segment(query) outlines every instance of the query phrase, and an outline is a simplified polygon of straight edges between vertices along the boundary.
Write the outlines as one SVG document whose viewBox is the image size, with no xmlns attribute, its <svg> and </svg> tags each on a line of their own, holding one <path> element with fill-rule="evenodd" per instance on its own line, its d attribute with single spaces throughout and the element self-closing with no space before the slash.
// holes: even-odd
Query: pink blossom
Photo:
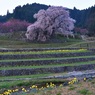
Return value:
<svg viewBox="0 0 95 95">
<path fill-rule="evenodd" d="M 51 7 L 50 7 L 46 10 L 40 10 L 38 13 L 34 14 L 34 18 L 38 19 L 37 20 L 34 24 L 30 25 L 27 29 L 26 35 L 27 39 L 28 39 L 33 41 L 34 40 L 42 41 L 46 41 L 50 36 L 51 38 L 51 35 L 55 33 L 55 34 L 59 33 L 63 35 L 67 35 L 65 34 L 70 35 L 74 33 L 70 32 L 74 29 L 74 26 L 75 20 L 71 18 L 70 19 L 69 12 L 62 7 L 58 6 L 59 7 L 53 6 Z M 42 40 L 43 39 L 45 40 Z"/>
</svg>

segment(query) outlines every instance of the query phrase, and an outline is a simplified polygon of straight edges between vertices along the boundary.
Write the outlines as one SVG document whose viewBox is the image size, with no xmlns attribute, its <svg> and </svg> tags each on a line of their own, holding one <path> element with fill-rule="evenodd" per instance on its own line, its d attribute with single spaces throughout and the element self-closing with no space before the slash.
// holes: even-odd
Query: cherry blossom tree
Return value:
<svg viewBox="0 0 95 95">
<path fill-rule="evenodd" d="M 66 35 L 68 37 L 69 35 L 73 36 L 72 35 L 74 36 L 72 32 L 71 32 L 74 28 L 74 26 L 75 20 L 71 18 L 70 19 L 69 13 L 68 11 L 64 9 L 64 7 L 59 6 L 55 7 L 57 6 L 51 6 L 53 7 L 49 7 L 47 10 L 43 10 L 43 9 L 38 12 L 37 14 L 34 14 L 34 18 L 38 19 L 37 20 L 34 24 L 30 25 L 27 29 L 26 35 L 27 39 L 34 41 L 33 40 L 41 41 L 45 41 L 50 38 L 53 34 L 57 34 L 59 33 L 63 35 Z"/>
<path fill-rule="evenodd" d="M 11 19 L 9 20 L 8 21 L 4 23 L 0 23 L 0 32 L 5 33 L 12 32 L 25 31 L 27 30 L 27 27 L 31 24 L 25 21 L 21 21 L 16 19 Z"/>
</svg>

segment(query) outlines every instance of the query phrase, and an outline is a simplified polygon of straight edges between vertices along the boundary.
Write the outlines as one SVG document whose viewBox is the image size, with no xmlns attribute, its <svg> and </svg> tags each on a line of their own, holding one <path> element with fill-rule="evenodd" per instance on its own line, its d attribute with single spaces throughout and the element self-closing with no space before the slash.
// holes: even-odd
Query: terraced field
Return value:
<svg viewBox="0 0 95 95">
<path fill-rule="evenodd" d="M 14 82 L 18 80 L 18 82 L 21 82 L 21 80 L 28 79 L 35 79 L 47 77 L 57 75 L 63 75 L 68 72 L 76 71 L 80 71 L 91 70 L 95 69 L 95 54 L 94 50 L 88 49 L 70 48 L 43 48 L 41 49 L 0 49 L 0 88 L 6 88 L 10 87 L 8 82 L 10 81 L 14 81 Z M 8 84 L 8 87 L 6 87 L 6 84 Z"/>
<path fill-rule="evenodd" d="M 30 49 L 18 50 L 5 50 L 0 52 L 0 77 L 5 76 L 15 76 L 26 75 L 41 74 L 62 73 L 66 72 L 73 71 L 87 70 L 94 69 L 95 67 L 95 52 L 91 51 L 92 50 L 82 49 L 69 49 L 69 50 L 64 49 L 60 48 L 62 49 L 56 48 L 58 49 L 40 49 L 42 50 L 36 49 Z"/>
</svg>

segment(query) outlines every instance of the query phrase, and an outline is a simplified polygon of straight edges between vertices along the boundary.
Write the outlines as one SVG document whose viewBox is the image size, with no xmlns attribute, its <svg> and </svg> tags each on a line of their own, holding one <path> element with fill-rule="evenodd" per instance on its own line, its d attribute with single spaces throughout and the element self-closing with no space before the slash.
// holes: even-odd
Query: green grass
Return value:
<svg viewBox="0 0 95 95">
<path fill-rule="evenodd" d="M 66 47 L 77 48 L 90 48 L 88 49 L 93 48 L 95 48 L 95 41 L 85 41 L 83 42 L 79 42 L 68 46 Z"/>
<path fill-rule="evenodd" d="M 27 86 L 30 86 L 36 84 L 44 84 L 52 82 L 54 83 L 65 82 L 67 80 L 57 79 L 40 79 L 42 80 L 36 79 L 31 80 L 33 79 L 29 80 L 25 80 L 13 81 L 9 81 L 1 82 L 0 85 L 0 89 L 6 89 L 4 88 L 8 89 L 12 88 L 18 86 L 16 87 L 20 87 L 25 86 L 23 87 Z"/>
<path fill-rule="evenodd" d="M 83 90 L 80 90 L 77 92 L 83 95 L 91 95 L 92 94 L 89 90 L 85 89 L 81 89 Z"/>
<path fill-rule="evenodd" d="M 22 80 L 18 80 L 20 81 L 12 81 L 8 82 L 10 81 L 6 82 L 0 82 L 0 89 L 4 89 L 4 88 L 8 89 L 12 87 L 14 87 L 18 84 L 22 83 Z"/>
<path fill-rule="evenodd" d="M 82 42 L 81 41 L 80 39 L 75 39 L 69 38 L 71 39 L 66 39 L 62 37 L 61 36 L 61 40 L 65 41 L 63 40 L 67 41 L 63 43 L 54 43 L 52 42 L 48 43 L 50 42 L 46 43 L 31 43 L 26 41 L 22 41 L 17 39 L 15 39 L 12 37 L 5 36 L 3 37 L 0 36 L 0 48 L 39 48 L 37 47 L 41 48 L 52 47 L 65 47 L 69 45 L 74 44 L 78 42 Z"/>
<path fill-rule="evenodd" d="M 11 87 L 15 87 L 15 86 L 29 86 L 29 85 L 33 85 L 34 84 L 40 83 L 40 84 L 44 82 L 51 82 L 51 80 L 53 81 L 57 81 L 57 79 L 38 79 L 42 77 L 52 76 L 53 74 L 37 74 L 37 75 L 24 75 L 24 76 L 6 76 L 6 77 L 0 77 L 0 81 L 2 81 L 2 82 L 0 82 L 0 90 L 2 88 L 3 90 L 5 87 L 6 89 L 10 89 Z M 9 79 L 9 80 L 13 80 L 13 81 L 4 81 L 4 80 Z M 21 79 L 21 80 L 16 80 L 16 79 Z M 26 79 L 26 78 L 30 78 L 30 79 Z M 63 74 L 63 73 L 60 73 L 60 74 Z M 58 73 L 59 74 L 59 73 Z M 61 81 L 61 80 L 60 81 Z"/>
<path fill-rule="evenodd" d="M 75 90 L 77 88 L 75 86 L 71 85 L 70 85 L 68 90 Z"/>
<path fill-rule="evenodd" d="M 41 44 L 37 43 L 31 43 L 18 41 L 9 41 L 11 42 L 7 41 L 2 41 L 4 40 L 0 41 L 1 45 L 0 46 L 2 48 L 39 48 L 37 47 L 41 48 L 52 47 L 64 47 L 68 45 L 69 45 L 73 44 L 71 42 L 65 43 L 39 43 Z"/>
<path fill-rule="evenodd" d="M 18 55 L 27 54 L 52 54 L 65 53 L 74 53 L 85 52 L 89 52 L 87 51 L 91 52 L 89 50 L 85 49 L 71 50 L 67 50 L 61 49 L 63 50 L 51 50 L 37 51 L 20 51 L 16 52 L 18 51 L 14 52 L 15 51 L 11 52 L 0 52 L 0 55 L 15 55 L 20 54 Z"/>
<path fill-rule="evenodd" d="M 14 39 L 13 35 L 12 37 L 10 37 L 6 35 L 7 36 L 0 36 L 0 48 L 39 48 L 37 47 L 41 48 L 54 47 L 65 47 L 63 48 L 67 47 L 76 48 L 74 47 L 79 48 L 95 48 L 95 41 L 83 41 L 80 39 L 71 39 L 73 38 L 67 39 L 63 37 L 59 37 L 57 38 L 66 42 L 62 43 L 52 43 L 54 42 L 48 43 L 50 42 L 46 43 L 31 43 L 26 41 L 22 41 L 17 39 Z M 18 34 L 17 38 L 19 36 Z"/>
<path fill-rule="evenodd" d="M 50 73 L 46 74 L 41 74 L 29 75 L 16 76 L 2 76 L 0 77 L 0 81 L 9 80 L 17 80 L 18 79 L 23 80 L 29 78 L 29 80 L 32 79 L 34 80 L 38 78 L 48 77 L 49 76 L 62 75 L 67 74 L 64 72 L 62 73 L 58 73 L 54 74 Z"/>
</svg>

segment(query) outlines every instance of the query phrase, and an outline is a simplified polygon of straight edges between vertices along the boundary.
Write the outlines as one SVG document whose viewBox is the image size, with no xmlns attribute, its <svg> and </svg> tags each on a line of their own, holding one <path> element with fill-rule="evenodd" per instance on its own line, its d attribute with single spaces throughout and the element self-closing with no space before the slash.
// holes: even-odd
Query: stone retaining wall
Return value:
<svg viewBox="0 0 95 95">
<path fill-rule="evenodd" d="M 37 58 L 51 58 L 64 57 L 70 57 L 83 56 L 88 56 L 95 55 L 95 52 L 80 52 L 76 53 L 60 53 L 56 54 L 58 53 L 52 54 L 18 54 L 14 55 L 16 54 L 12 55 L 0 55 L 0 59 L 24 59 Z"/>
<path fill-rule="evenodd" d="M 67 59 L 63 59 L 49 60 L 36 60 L 32 61 L 34 60 L 30 61 L 32 60 L 26 61 L 21 61 L 7 62 L 0 62 L 0 67 L 13 66 L 23 66 L 21 65 L 27 66 L 31 66 L 29 65 L 34 66 L 38 66 L 36 65 L 40 66 L 38 65 L 44 65 L 57 64 L 65 64 L 69 63 L 72 64 L 76 62 L 82 62 L 91 61 L 95 60 L 95 57 L 90 57 L 92 58 L 77 58 Z"/>
<path fill-rule="evenodd" d="M 87 65 L 83 65 L 75 66 L 70 66 L 58 67 L 44 68 L 28 69 L 22 69 L 8 70 L 0 70 L 0 76 L 9 76 L 22 75 L 27 75 L 37 74 L 41 74 L 45 73 L 43 74 L 48 73 L 60 73 L 65 72 L 69 71 L 67 72 L 75 71 L 79 71 L 88 70 L 95 69 L 95 64 L 91 64 Z"/>
</svg>

